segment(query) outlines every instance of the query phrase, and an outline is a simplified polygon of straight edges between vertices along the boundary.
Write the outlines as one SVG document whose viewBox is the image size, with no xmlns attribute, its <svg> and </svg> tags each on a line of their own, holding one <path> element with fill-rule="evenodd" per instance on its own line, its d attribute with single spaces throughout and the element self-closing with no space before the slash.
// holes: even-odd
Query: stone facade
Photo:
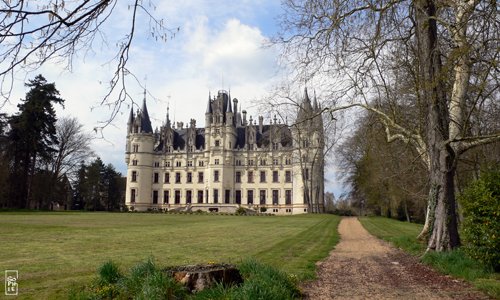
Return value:
<svg viewBox="0 0 500 300">
<path fill-rule="evenodd" d="M 277 121 L 276 117 L 267 125 L 262 117 L 254 120 L 238 107 L 238 99 L 231 100 L 229 92 L 219 91 L 215 97 L 209 96 L 205 118 L 205 127 L 197 128 L 194 118 L 187 124 L 180 123 L 172 124 L 169 117 L 168 108 L 165 123 L 153 132 L 145 99 L 142 108 L 135 113 L 131 111 L 127 126 L 126 156 L 125 160 L 128 166 L 126 196 L 126 205 L 133 210 L 161 209 L 176 210 L 234 212 L 239 206 L 275 214 L 296 214 L 310 212 L 323 212 L 324 177 L 323 142 L 323 126 L 316 98 L 313 106 L 305 89 L 294 127 Z"/>
</svg>

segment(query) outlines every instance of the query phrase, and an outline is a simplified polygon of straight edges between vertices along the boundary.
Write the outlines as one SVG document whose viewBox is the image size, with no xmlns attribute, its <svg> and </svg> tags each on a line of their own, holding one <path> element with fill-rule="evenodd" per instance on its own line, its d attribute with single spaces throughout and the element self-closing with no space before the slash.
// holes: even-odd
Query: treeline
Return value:
<svg viewBox="0 0 500 300">
<path fill-rule="evenodd" d="M 18 106 L 18 112 L 10 116 L 4 113 L 0 114 L 0 208 L 17 209 L 66 209 L 113 210 L 120 208 L 120 202 L 123 197 L 120 186 L 122 177 L 111 165 L 105 166 L 99 158 L 87 164 L 95 156 L 90 147 L 92 137 L 83 131 L 83 126 L 74 118 L 65 118 L 57 119 L 54 105 L 65 105 L 54 83 L 48 83 L 42 75 L 38 75 L 35 79 L 29 80 L 26 86 L 29 90 Z"/>
<path fill-rule="evenodd" d="M 428 172 L 415 148 L 400 140 L 394 140 L 388 144 L 386 129 L 373 114 L 365 113 L 358 121 L 355 129 L 339 148 L 337 152 L 343 173 L 345 182 L 350 188 L 350 193 L 343 196 L 336 200 L 337 205 L 354 214 L 369 214 L 389 217 L 401 220 L 424 223 L 428 199 L 430 190 Z M 462 155 L 458 161 L 456 179 L 456 194 L 461 194 L 472 181 L 480 178 L 481 174 L 488 170 L 500 170 L 500 143 L 494 143 L 473 149 Z M 470 130 L 487 131 L 482 126 L 498 126 L 499 120 L 491 117 L 487 122 L 473 124 Z M 492 116 L 499 112 L 498 107 L 494 107 L 483 113 Z M 410 112 L 416 109 L 411 107 L 400 107 L 400 111 Z M 407 115 L 407 123 L 416 122 L 415 117 Z M 406 114 L 400 113 L 402 119 Z"/>
</svg>

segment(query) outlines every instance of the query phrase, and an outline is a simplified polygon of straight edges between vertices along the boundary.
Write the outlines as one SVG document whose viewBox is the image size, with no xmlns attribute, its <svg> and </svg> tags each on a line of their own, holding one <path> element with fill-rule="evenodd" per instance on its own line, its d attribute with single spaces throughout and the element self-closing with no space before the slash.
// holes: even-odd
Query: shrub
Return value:
<svg viewBox="0 0 500 300">
<path fill-rule="evenodd" d="M 267 210 L 267 208 L 265 207 L 261 207 L 260 210 L 261 213 L 265 213 Z"/>
<path fill-rule="evenodd" d="M 464 249 L 468 255 L 492 267 L 497 271 L 500 271 L 500 167 L 495 170 L 484 172 L 479 179 L 470 184 L 459 197 L 459 200 L 462 205 L 464 217 L 463 225 L 463 235 Z"/>
<path fill-rule="evenodd" d="M 235 213 L 237 214 L 235 215 L 246 215 L 246 210 L 245 208 L 240 206 L 239 208 L 238 206 L 238 208 Z"/>
<path fill-rule="evenodd" d="M 98 271 L 99 277 L 99 281 L 100 285 L 113 284 L 117 283 L 122 277 L 122 275 L 117 265 L 112 261 L 107 261 L 99 267 Z"/>
</svg>

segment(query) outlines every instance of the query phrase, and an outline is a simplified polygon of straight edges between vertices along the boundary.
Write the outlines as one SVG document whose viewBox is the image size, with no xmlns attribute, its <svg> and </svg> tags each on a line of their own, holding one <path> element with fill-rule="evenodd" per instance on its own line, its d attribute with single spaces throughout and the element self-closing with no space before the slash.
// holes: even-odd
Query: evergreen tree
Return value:
<svg viewBox="0 0 500 300">
<path fill-rule="evenodd" d="M 43 197 L 37 196 L 37 203 L 33 202 L 32 188 L 38 162 L 45 162 L 51 159 L 54 152 L 54 146 L 58 143 L 55 125 L 57 119 L 53 104 L 63 104 L 64 100 L 59 97 L 59 92 L 56 88 L 54 83 L 48 83 L 42 75 L 37 75 L 34 80 L 29 80 L 26 86 L 30 88 L 24 100 L 18 106 L 20 112 L 9 119 L 10 130 L 8 137 L 10 147 L 9 152 L 12 160 L 10 176 L 10 198 L 14 201 L 13 206 L 21 208 L 47 208 L 49 200 Z"/>
</svg>

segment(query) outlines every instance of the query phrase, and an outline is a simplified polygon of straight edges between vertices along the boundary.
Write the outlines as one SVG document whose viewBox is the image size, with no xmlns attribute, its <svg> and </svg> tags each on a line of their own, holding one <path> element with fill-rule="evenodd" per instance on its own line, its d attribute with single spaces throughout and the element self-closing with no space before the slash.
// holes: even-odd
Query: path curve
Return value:
<svg viewBox="0 0 500 300">
<path fill-rule="evenodd" d="M 362 226 L 358 219 L 354 217 L 342 219 L 339 225 L 340 241 L 328 258 L 317 264 L 318 279 L 307 283 L 301 287 L 306 299 L 460 299 L 489 299 L 489 297 L 475 290 L 468 283 L 439 274 L 427 266 L 420 264 L 416 258 L 406 254 L 369 234 Z"/>
</svg>

